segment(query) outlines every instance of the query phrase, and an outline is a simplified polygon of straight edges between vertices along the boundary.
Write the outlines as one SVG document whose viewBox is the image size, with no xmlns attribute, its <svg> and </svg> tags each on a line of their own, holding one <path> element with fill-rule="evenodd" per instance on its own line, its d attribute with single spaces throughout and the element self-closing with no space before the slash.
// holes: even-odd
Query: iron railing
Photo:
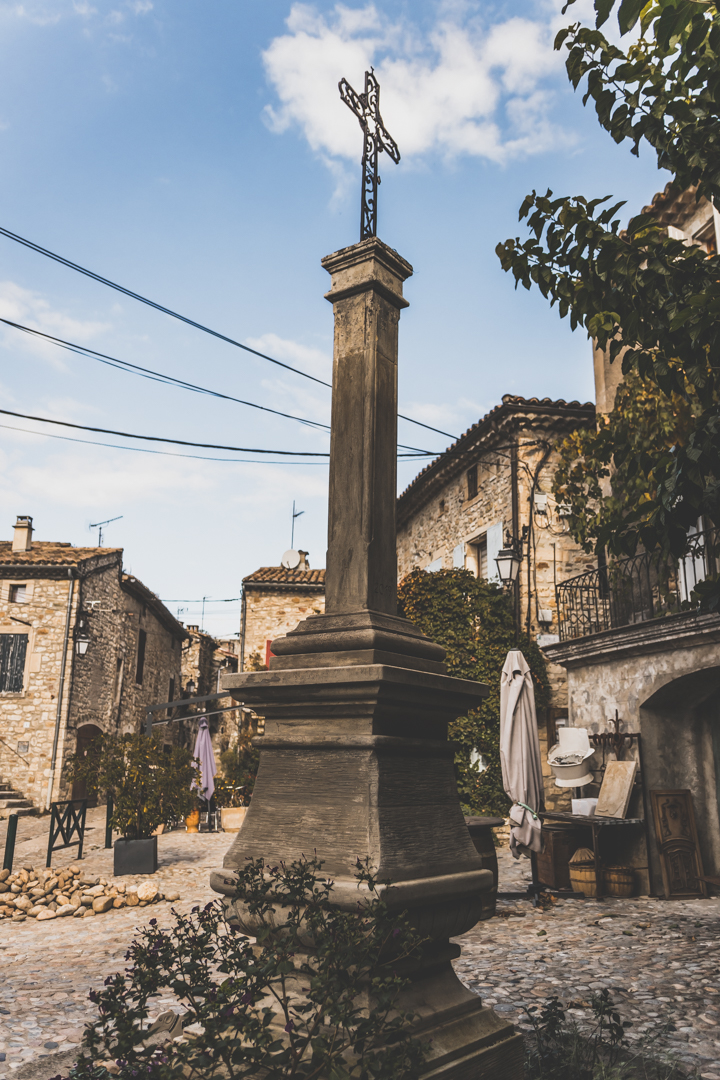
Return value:
<svg viewBox="0 0 720 1080">
<path fill-rule="evenodd" d="M 717 539 L 713 533 L 695 532 L 689 537 L 690 545 L 686 555 L 678 559 L 645 552 L 579 575 L 557 585 L 556 594 L 560 641 L 566 641 L 692 609 L 696 606 L 691 595 L 696 585 L 716 570 Z"/>
</svg>

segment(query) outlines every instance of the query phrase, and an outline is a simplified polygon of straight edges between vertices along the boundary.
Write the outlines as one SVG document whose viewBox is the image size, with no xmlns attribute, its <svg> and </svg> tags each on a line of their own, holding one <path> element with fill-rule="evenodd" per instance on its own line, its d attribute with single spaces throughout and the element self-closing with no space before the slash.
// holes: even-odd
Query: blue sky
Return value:
<svg viewBox="0 0 720 1080">
<path fill-rule="evenodd" d="M 531 188 L 625 198 L 634 211 L 667 182 L 648 154 L 637 160 L 607 137 L 567 84 L 561 57 L 550 48 L 555 29 L 564 24 L 560 0 L 292 4 L 287 0 L 0 0 L 0 225 L 145 296 L 318 377 L 330 378 L 333 320 L 320 258 L 358 239 L 360 130 L 336 92 L 343 75 L 359 90 L 370 62 L 380 78 L 383 118 L 403 153 L 399 167 L 381 159 L 380 236 L 414 265 L 400 329 L 400 411 L 458 435 L 508 393 L 587 400 L 593 397 L 590 346 L 534 293 L 516 292 L 493 254 L 496 243 L 518 233 L 517 208 Z M 309 550 L 311 566 L 325 565 L 327 465 L 258 462 L 251 453 L 229 462 L 147 454 L 49 439 L 44 425 L 0 416 L 0 423 L 42 434 L 0 428 L 0 535 L 9 540 L 16 513 L 32 514 L 38 539 L 92 543 L 91 523 L 122 515 L 107 531 L 107 543 L 124 547 L 126 565 L 188 622 L 200 622 L 200 598 L 207 596 L 205 628 L 222 635 L 238 630 L 239 606 L 218 601 L 239 596 L 241 578 L 261 565 L 275 565 L 289 544 L 292 499 L 304 513 L 296 526 L 296 545 Z M 330 391 L 171 319 L 0 236 L 0 316 L 161 372 L 316 421 L 329 420 Z M 0 332 L 0 408 L 95 426 L 242 447 L 321 451 L 328 447 L 322 431 L 247 408 L 141 379 L 1 327 Z M 400 442 L 440 450 L 447 440 L 401 422 Z M 402 490 L 420 466 L 407 461 L 398 470 Z"/>
</svg>

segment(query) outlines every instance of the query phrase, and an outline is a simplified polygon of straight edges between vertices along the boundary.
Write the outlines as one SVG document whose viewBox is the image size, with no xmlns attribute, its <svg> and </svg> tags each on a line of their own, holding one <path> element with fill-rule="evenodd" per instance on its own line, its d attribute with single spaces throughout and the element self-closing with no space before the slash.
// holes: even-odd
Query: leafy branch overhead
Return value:
<svg viewBox="0 0 720 1080">
<path fill-rule="evenodd" d="M 635 216 L 623 230 L 619 214 L 624 203 L 605 198 L 555 197 L 551 191 L 526 197 L 519 218 L 528 221 L 530 237 L 510 239 L 496 248 L 502 267 L 527 289 L 535 285 L 574 329 L 581 325 L 612 360 L 653 388 L 661 407 L 677 420 L 656 444 L 646 446 L 640 469 L 650 478 L 643 500 L 610 508 L 595 539 L 617 554 L 629 554 L 640 544 L 681 555 L 686 549 L 686 532 L 703 515 L 720 524 L 720 258 L 699 246 L 670 236 L 654 210 Z M 665 0 L 643 4 L 633 0 L 596 0 L 596 27 L 575 24 L 559 32 L 555 47 L 567 49 L 566 68 L 572 85 L 585 87 L 584 103 L 592 101 L 599 121 L 617 143 L 630 142 L 633 154 L 645 143 L 655 152 L 659 166 L 672 174 L 678 192 L 691 188 L 697 200 L 720 198 L 720 17 L 715 3 Z M 622 34 L 640 30 L 625 51 L 609 42 L 600 29 L 616 8 Z M 587 443 L 577 465 L 606 456 L 607 431 L 600 430 L 597 443 Z M 611 463 L 615 469 L 636 450 L 618 429 Z"/>
</svg>

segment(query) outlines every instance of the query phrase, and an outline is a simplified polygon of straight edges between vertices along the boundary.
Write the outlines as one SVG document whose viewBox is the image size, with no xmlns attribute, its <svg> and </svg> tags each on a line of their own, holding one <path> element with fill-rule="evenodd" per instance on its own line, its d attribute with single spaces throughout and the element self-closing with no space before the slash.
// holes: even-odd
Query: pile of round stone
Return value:
<svg viewBox="0 0 720 1080">
<path fill-rule="evenodd" d="M 39 922 L 62 917 L 90 917 L 125 907 L 143 907 L 163 900 L 172 902 L 180 899 L 177 891 L 162 893 L 153 880 L 145 880 L 138 884 L 115 884 L 103 878 L 85 876 L 80 865 L 73 864 L 61 870 L 38 869 L 26 865 L 14 873 L 6 869 L 0 872 L 0 918 L 20 922 L 32 917 Z"/>
</svg>

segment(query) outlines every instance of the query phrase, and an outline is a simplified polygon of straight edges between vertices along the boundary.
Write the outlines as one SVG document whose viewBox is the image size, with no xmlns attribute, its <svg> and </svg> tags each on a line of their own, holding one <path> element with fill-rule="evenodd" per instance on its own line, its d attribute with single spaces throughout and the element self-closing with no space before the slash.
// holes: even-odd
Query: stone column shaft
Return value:
<svg viewBox="0 0 720 1080">
<path fill-rule="evenodd" d="M 402 294 L 402 284 L 412 273 L 412 266 L 375 237 L 327 256 L 321 263 L 332 276 L 332 287 L 325 297 L 333 303 L 335 320 L 327 565 L 326 576 L 326 613 L 331 614 L 369 610 L 395 615 L 397 607 L 397 574 L 395 513 L 397 465 L 397 361 L 399 312 L 408 305 Z"/>
</svg>

